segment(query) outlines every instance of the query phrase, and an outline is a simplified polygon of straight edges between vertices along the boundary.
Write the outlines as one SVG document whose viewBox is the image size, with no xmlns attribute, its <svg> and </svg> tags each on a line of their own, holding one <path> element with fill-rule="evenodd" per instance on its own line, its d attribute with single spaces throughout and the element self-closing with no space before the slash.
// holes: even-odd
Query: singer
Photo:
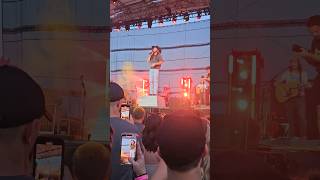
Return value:
<svg viewBox="0 0 320 180">
<path fill-rule="evenodd" d="M 149 73 L 149 78 L 150 90 L 149 94 L 153 96 L 154 96 L 158 95 L 158 91 L 159 75 L 159 71 L 161 67 L 161 66 L 164 62 L 164 61 L 161 55 L 161 48 L 158 46 L 152 46 L 152 49 L 147 58 L 147 62 L 148 62 L 150 68 Z"/>
</svg>

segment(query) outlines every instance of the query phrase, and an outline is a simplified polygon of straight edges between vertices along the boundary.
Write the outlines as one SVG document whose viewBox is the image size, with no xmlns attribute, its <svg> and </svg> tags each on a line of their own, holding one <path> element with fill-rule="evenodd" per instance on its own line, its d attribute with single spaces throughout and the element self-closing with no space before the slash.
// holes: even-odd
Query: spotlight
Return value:
<svg viewBox="0 0 320 180">
<path fill-rule="evenodd" d="M 177 20 L 177 16 L 175 14 L 172 18 L 172 23 L 175 24 L 176 24 Z"/>
<path fill-rule="evenodd" d="M 244 69 L 245 70 L 241 70 L 239 74 L 239 77 L 243 80 L 244 80 L 248 79 L 249 73 L 248 75 L 248 71 Z"/>
<path fill-rule="evenodd" d="M 117 0 L 112 0 L 113 4 L 116 4 L 117 2 Z"/>
<path fill-rule="evenodd" d="M 154 20 L 150 19 L 147 21 L 148 27 L 149 28 L 153 27 L 152 26 L 152 23 L 153 21 Z"/>
<path fill-rule="evenodd" d="M 199 21 L 201 18 L 201 16 L 202 12 L 200 11 L 198 11 L 196 19 L 197 18 Z"/>
<path fill-rule="evenodd" d="M 190 14 L 186 13 L 184 14 L 184 18 L 183 18 L 185 22 L 188 22 L 189 20 L 189 15 Z"/>
<path fill-rule="evenodd" d="M 130 25 L 125 25 L 125 30 L 128 31 L 130 30 Z"/>
<path fill-rule="evenodd" d="M 239 110 L 244 111 L 247 109 L 249 104 L 247 100 L 243 99 L 239 99 L 237 102 L 237 107 L 238 105 Z"/>
</svg>

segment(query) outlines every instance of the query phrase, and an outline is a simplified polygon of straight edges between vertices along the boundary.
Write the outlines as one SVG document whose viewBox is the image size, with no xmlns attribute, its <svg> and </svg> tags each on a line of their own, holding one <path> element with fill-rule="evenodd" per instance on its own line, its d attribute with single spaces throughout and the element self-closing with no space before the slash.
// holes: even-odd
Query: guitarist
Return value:
<svg viewBox="0 0 320 180">
<path fill-rule="evenodd" d="M 314 136 L 318 136 L 319 139 L 320 122 L 317 122 L 317 106 L 320 105 L 320 98 L 319 94 L 320 90 L 320 15 L 316 15 L 311 17 L 310 17 L 307 22 L 307 26 L 309 30 L 313 37 L 313 40 L 311 45 L 311 49 L 309 50 L 302 48 L 296 45 L 294 45 L 293 50 L 299 55 L 306 60 L 309 64 L 315 68 L 317 72 L 317 76 L 316 77 L 313 81 L 313 85 L 311 89 L 308 91 L 307 96 L 307 107 L 308 111 L 307 113 L 308 117 L 308 122 L 310 122 L 311 123 L 310 128 L 316 128 L 314 129 L 310 129 L 311 131 Z"/>
<path fill-rule="evenodd" d="M 289 126 L 289 138 L 294 137 L 294 131 L 293 124 L 295 117 L 297 117 L 299 123 L 300 137 L 304 139 L 306 138 L 306 116 L 305 109 L 306 111 L 305 104 L 305 87 L 309 86 L 307 74 L 303 69 L 298 58 L 295 57 L 290 60 L 290 64 L 287 71 L 286 71 L 275 81 L 275 86 L 279 86 L 282 85 L 287 87 L 286 95 L 291 98 L 286 101 L 284 105 Z M 297 113 L 297 116 L 294 114 Z"/>
</svg>

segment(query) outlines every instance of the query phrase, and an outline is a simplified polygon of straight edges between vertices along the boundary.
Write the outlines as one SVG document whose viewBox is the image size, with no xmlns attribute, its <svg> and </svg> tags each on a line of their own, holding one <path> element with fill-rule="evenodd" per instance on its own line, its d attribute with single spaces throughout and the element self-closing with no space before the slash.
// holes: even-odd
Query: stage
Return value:
<svg viewBox="0 0 320 180">
<path fill-rule="evenodd" d="M 262 140 L 260 144 L 259 145 L 259 149 L 268 149 L 274 151 L 285 151 L 296 152 L 300 151 L 301 152 L 305 151 L 308 152 L 319 152 L 320 154 L 320 140 L 311 140 L 293 139 L 291 140 L 287 138 L 276 138 L 278 139 L 274 139 Z"/>
</svg>

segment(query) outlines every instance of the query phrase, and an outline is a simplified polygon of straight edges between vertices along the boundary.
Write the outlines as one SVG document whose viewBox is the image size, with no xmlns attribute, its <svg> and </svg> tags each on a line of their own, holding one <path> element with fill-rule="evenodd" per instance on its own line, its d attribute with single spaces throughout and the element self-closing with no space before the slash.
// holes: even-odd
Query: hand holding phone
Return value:
<svg viewBox="0 0 320 180">
<path fill-rule="evenodd" d="M 121 144 L 120 161 L 121 165 L 127 165 L 131 164 L 129 160 L 130 159 L 135 159 L 136 155 L 137 143 L 137 139 L 136 134 L 130 133 L 123 133 L 121 136 Z"/>
<path fill-rule="evenodd" d="M 120 118 L 122 119 L 129 120 L 130 118 L 130 105 L 126 104 L 122 104 L 120 108 Z"/>
<path fill-rule="evenodd" d="M 34 173 L 35 180 L 41 180 L 45 179 L 45 180 L 49 179 L 62 180 L 64 170 L 63 161 L 64 147 L 64 143 L 62 139 L 54 137 L 43 137 L 41 136 L 37 138 L 34 150 L 34 168 L 33 175 Z"/>
<path fill-rule="evenodd" d="M 137 155 L 136 160 L 135 160 L 131 158 L 129 160 L 130 163 L 132 164 L 133 168 L 134 171 L 137 176 L 139 176 L 145 174 L 146 174 L 146 170 L 145 163 L 144 155 L 142 149 L 144 148 L 143 145 L 138 142 L 137 145 L 137 153 L 136 153 Z"/>
</svg>

